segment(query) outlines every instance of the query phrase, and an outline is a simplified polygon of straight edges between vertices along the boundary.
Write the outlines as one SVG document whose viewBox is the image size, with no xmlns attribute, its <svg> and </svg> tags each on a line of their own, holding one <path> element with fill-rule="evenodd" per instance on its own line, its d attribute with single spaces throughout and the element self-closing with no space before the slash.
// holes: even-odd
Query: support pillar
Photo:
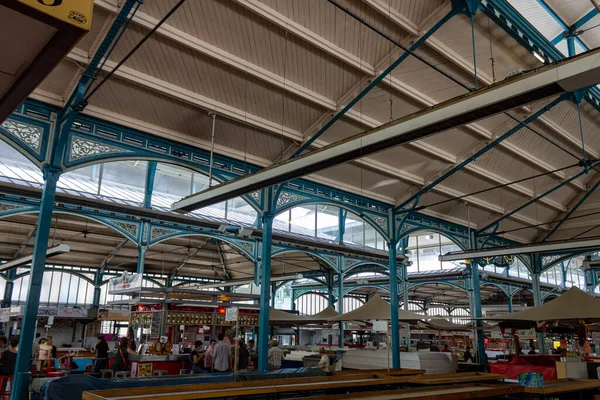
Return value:
<svg viewBox="0 0 600 400">
<path fill-rule="evenodd" d="M 12 269 L 7 272 L 7 280 L 6 280 L 4 296 L 2 303 L 2 308 L 7 308 L 11 306 L 12 297 L 14 286 L 14 281 L 16 274 L 16 269 Z"/>
<path fill-rule="evenodd" d="M 101 286 L 103 278 L 103 275 L 99 270 L 96 274 L 94 282 L 94 291 L 92 304 L 92 308 L 94 309 L 98 309 L 100 308 Z"/>
<path fill-rule="evenodd" d="M 513 311 L 513 297 L 512 295 L 508 297 L 508 313 L 512 313 Z"/>
<path fill-rule="evenodd" d="M 277 289 L 277 288 L 276 284 L 271 283 L 270 285 L 271 289 L 271 294 L 270 303 L 271 307 L 275 308 L 275 296 Z"/>
<path fill-rule="evenodd" d="M 398 314 L 399 306 L 398 280 L 397 251 L 397 241 L 391 241 L 388 243 L 389 259 L 390 286 L 391 324 L 391 331 L 392 341 L 391 345 L 392 361 L 392 368 L 400 368 L 400 345 L 399 318 Z"/>
<path fill-rule="evenodd" d="M 482 309 L 480 289 L 480 280 L 479 269 L 477 259 L 471 260 L 472 298 L 471 296 L 472 305 L 472 318 L 482 318 Z M 475 340 L 475 345 L 477 353 L 477 361 L 482 366 L 486 365 L 487 359 L 485 354 L 484 335 L 482 323 L 482 319 L 476 319 Z"/>
<path fill-rule="evenodd" d="M 534 308 L 542 304 L 543 304 L 542 297 L 540 282 L 541 268 L 541 257 L 537 254 L 533 254 L 532 259 L 533 271 L 531 275 L 532 281 L 532 287 L 534 302 Z M 539 331 L 537 335 L 538 339 L 538 349 L 541 354 L 545 354 L 545 334 Z"/>
<path fill-rule="evenodd" d="M 138 245 L 138 252 L 137 269 L 137 273 L 144 274 L 145 256 L 146 252 L 148 248 L 148 246 L 143 244 L 139 244 L 141 245 Z"/>
<path fill-rule="evenodd" d="M 344 300 L 344 287 L 343 283 L 344 277 L 344 273 L 339 271 L 338 276 L 338 305 L 337 309 L 339 315 L 344 313 L 343 298 Z M 344 337 L 344 322 L 340 320 L 339 325 L 339 332 L 338 347 L 341 348 L 343 347 Z"/>
<path fill-rule="evenodd" d="M 271 287 L 270 283 L 271 271 L 272 239 L 272 225 L 274 217 L 273 213 L 265 212 L 262 216 L 262 222 L 263 226 L 262 235 L 261 270 L 260 299 L 259 331 L 258 344 L 258 368 L 259 372 L 268 372 L 268 351 L 269 329 L 270 295 Z"/>
<path fill-rule="evenodd" d="M 56 193 L 56 186 L 61 173 L 59 169 L 46 166 L 44 170 L 44 184 L 41 201 L 33 252 L 33 256 L 31 265 L 29 289 L 21 329 L 19 350 L 16 362 L 14 379 L 11 396 L 12 399 L 29 398 L 28 391 L 30 378 L 29 367 L 32 354 L 32 345 L 35 334 L 37 317 L 46 259 L 46 255 L 52 219 L 53 209 Z"/>
<path fill-rule="evenodd" d="M 568 57 L 572 57 L 576 55 L 574 39 L 576 39 L 572 36 L 570 36 L 566 38 L 567 43 Z"/>
<path fill-rule="evenodd" d="M 151 207 L 154 184 L 157 167 L 157 162 L 151 160 L 148 164 L 146 177 L 145 190 L 145 194 L 143 203 L 143 207 L 150 209 Z"/>
<path fill-rule="evenodd" d="M 403 308 L 405 311 L 409 311 L 409 295 L 408 291 L 407 272 L 407 266 L 403 262 L 402 266 L 402 270 L 403 282 L 402 281 L 403 289 Z M 406 343 L 407 349 L 409 352 L 411 347 L 410 340 L 411 342 L 410 324 L 406 323 L 405 327 L 406 331 Z"/>
</svg>

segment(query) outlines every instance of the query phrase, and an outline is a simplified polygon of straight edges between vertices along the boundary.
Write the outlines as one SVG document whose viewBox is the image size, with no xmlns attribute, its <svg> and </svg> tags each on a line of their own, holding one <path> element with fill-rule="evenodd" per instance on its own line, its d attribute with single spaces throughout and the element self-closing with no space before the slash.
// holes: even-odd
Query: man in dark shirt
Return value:
<svg viewBox="0 0 600 400">
<path fill-rule="evenodd" d="M 202 373 L 206 372 L 204 368 L 204 360 L 205 354 L 200 352 L 203 342 L 198 339 L 195 343 L 195 347 L 191 353 L 192 365 L 192 371 L 195 373 Z"/>
<path fill-rule="evenodd" d="M 99 374 L 101 369 L 106 369 L 107 365 L 109 347 L 103 335 L 97 335 L 98 342 L 96 346 L 96 357 L 94 371 L 95 374 Z"/>
<path fill-rule="evenodd" d="M 17 356 L 17 348 L 19 344 L 19 339 L 15 338 L 11 338 L 8 348 L 4 350 L 1 354 L 0 363 L 0 375 L 12 375 L 14 372 Z"/>
<path fill-rule="evenodd" d="M 250 355 L 250 353 L 244 341 L 244 339 L 240 338 L 238 344 L 239 345 L 238 352 L 238 371 L 241 372 L 246 372 L 248 367 Z"/>
</svg>

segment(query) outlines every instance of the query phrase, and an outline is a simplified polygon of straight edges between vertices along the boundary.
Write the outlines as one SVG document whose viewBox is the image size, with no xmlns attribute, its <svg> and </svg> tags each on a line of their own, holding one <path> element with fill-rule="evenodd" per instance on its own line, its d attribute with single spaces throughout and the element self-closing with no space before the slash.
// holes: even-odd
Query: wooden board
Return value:
<svg viewBox="0 0 600 400">
<path fill-rule="evenodd" d="M 579 391 L 588 390 L 592 390 L 600 388 L 600 380 L 580 379 L 561 379 L 557 380 L 544 381 L 544 389 L 528 388 L 523 388 L 524 393 L 531 394 L 546 395 Z"/>
<path fill-rule="evenodd" d="M 377 392 L 368 392 L 336 395 L 309 397 L 310 400 L 344 400 L 348 399 L 355 400 L 408 400 L 412 399 L 429 400 L 449 400 L 480 399 L 522 393 L 522 387 L 515 385 L 493 384 L 469 384 L 465 385 L 442 386 L 434 387 L 427 387 L 411 389 L 403 389 L 389 390 Z"/>
<path fill-rule="evenodd" d="M 415 369 L 400 368 L 396 369 L 378 369 L 356 370 L 345 370 L 332 372 L 331 375 L 336 376 L 345 376 L 355 374 L 366 374 L 371 373 L 382 374 L 392 376 L 402 376 L 423 375 L 425 372 L 425 370 Z"/>
<path fill-rule="evenodd" d="M 506 379 L 506 376 L 499 374 L 495 374 L 475 372 L 464 372 L 466 373 L 444 374 L 411 376 L 409 380 L 410 383 L 422 385 L 440 385 L 463 384 L 468 383 L 496 381 L 499 380 Z"/>
<path fill-rule="evenodd" d="M 253 395 L 262 395 L 300 391 L 304 392 L 344 388 L 355 388 L 367 386 L 402 384 L 408 383 L 408 377 L 395 377 L 378 374 L 352 374 L 348 376 L 332 376 L 312 378 L 298 378 L 229 383 L 184 385 L 158 387 L 96 391 L 84 392 L 82 400 L 117 400 L 121 399 L 152 400 L 191 400 Z"/>
</svg>

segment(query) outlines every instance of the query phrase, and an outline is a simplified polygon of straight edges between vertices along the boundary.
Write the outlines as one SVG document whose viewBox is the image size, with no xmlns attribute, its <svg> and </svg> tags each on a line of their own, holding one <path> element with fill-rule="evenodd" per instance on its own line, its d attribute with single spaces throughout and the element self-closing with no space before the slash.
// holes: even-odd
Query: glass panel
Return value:
<svg viewBox="0 0 600 400">
<path fill-rule="evenodd" d="M 57 184 L 58 187 L 89 193 L 97 194 L 99 193 L 100 173 L 103 165 L 92 165 L 67 172 L 61 176 Z"/>
<path fill-rule="evenodd" d="M 300 207 L 296 207 L 290 210 L 291 212 L 291 218 L 290 222 L 291 226 L 291 232 L 305 235 L 310 236 L 315 236 L 316 223 L 315 218 L 315 205 L 308 205 Z"/>
<path fill-rule="evenodd" d="M 377 232 L 375 228 L 371 225 L 365 221 L 364 226 L 364 243 L 365 247 L 376 248 L 377 248 Z"/>
<path fill-rule="evenodd" d="M 287 210 L 277 215 L 274 219 L 273 229 L 275 229 L 288 232 L 290 231 L 290 210 Z"/>
<path fill-rule="evenodd" d="M 364 245 L 364 221 L 359 217 L 353 214 L 348 213 L 346 218 L 345 225 L 345 231 L 343 239 L 344 243 L 360 245 Z"/>
<path fill-rule="evenodd" d="M 461 250 L 459 246 L 450 241 L 450 243 L 448 244 L 443 244 L 450 240 L 443 236 L 441 236 L 442 241 L 441 254 L 445 254 L 449 252 L 453 252 Z M 443 269 L 452 269 L 460 266 L 460 262 L 453 262 L 443 261 L 445 262 L 441 262 L 442 268 Z"/>
<path fill-rule="evenodd" d="M 217 218 L 226 219 L 226 202 L 222 202 L 217 204 L 194 211 L 193 214 L 203 216 L 209 216 Z M 202 191 L 209 187 L 208 182 L 208 177 L 202 174 L 198 173 L 193 173 L 193 191 L 194 193 Z M 213 186 L 217 183 L 213 178 Z"/>
<path fill-rule="evenodd" d="M 238 197 L 227 201 L 227 219 L 231 221 L 236 221 L 245 223 L 251 225 L 255 224 L 257 217 L 257 213 L 255 209 L 242 198 Z"/>
<path fill-rule="evenodd" d="M 77 302 L 78 291 L 80 278 L 76 276 L 72 275 L 69 287 L 68 304 L 71 305 L 75 305 Z"/>
<path fill-rule="evenodd" d="M 438 258 L 441 253 L 440 248 L 440 244 L 439 234 L 435 233 L 430 233 L 418 236 L 418 246 L 419 268 L 420 271 L 434 270 L 441 269 L 441 264 Z"/>
<path fill-rule="evenodd" d="M 184 168 L 163 163 L 158 163 L 157 166 L 152 197 L 152 206 L 169 208 L 173 202 L 177 201 L 191 194 L 192 182 L 192 171 Z"/>
<path fill-rule="evenodd" d="M 334 241 L 339 233 L 339 208 L 329 205 L 316 205 L 317 213 L 317 237 L 326 239 Z"/>
<path fill-rule="evenodd" d="M 142 203 L 144 198 L 147 167 L 147 161 L 119 161 L 104 164 L 102 179 L 100 190 L 100 194 L 105 196 L 127 200 L 139 203 Z"/>
</svg>

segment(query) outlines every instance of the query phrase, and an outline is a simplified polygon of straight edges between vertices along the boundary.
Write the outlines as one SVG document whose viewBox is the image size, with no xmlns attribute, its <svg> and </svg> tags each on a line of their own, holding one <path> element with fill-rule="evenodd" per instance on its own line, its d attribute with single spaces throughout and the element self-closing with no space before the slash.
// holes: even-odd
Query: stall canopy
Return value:
<svg viewBox="0 0 600 400">
<path fill-rule="evenodd" d="M 391 320 L 391 307 L 389 303 L 382 299 L 379 295 L 375 295 L 374 297 L 362 306 L 354 310 L 344 314 L 329 318 L 329 322 L 340 321 L 381 320 Z M 398 310 L 399 321 L 404 322 L 418 321 L 426 318 L 425 316 L 402 310 Z"/>
<path fill-rule="evenodd" d="M 469 331 L 473 329 L 473 326 L 470 324 L 456 324 L 441 317 L 441 316 L 437 316 L 423 323 L 424 324 L 436 330 L 443 331 L 449 331 L 447 332 L 456 331 Z"/>
<path fill-rule="evenodd" d="M 583 320 L 587 324 L 600 322 L 600 299 L 594 297 L 588 294 L 576 287 L 573 287 L 564 294 L 542 305 L 509 314 L 503 314 L 484 319 L 491 321 L 499 321 L 503 325 L 509 326 L 510 324 L 515 322 L 528 323 L 579 321 Z"/>
<path fill-rule="evenodd" d="M 301 316 L 287 312 L 276 309 L 271 306 L 269 314 L 269 320 L 271 324 L 275 323 L 288 324 L 292 324 L 297 325 L 303 318 Z"/>
<path fill-rule="evenodd" d="M 330 318 L 338 316 L 338 314 L 333 307 L 329 306 L 322 311 L 314 315 L 310 316 L 299 316 L 299 323 L 306 324 L 319 324 L 328 323 Z"/>
</svg>

